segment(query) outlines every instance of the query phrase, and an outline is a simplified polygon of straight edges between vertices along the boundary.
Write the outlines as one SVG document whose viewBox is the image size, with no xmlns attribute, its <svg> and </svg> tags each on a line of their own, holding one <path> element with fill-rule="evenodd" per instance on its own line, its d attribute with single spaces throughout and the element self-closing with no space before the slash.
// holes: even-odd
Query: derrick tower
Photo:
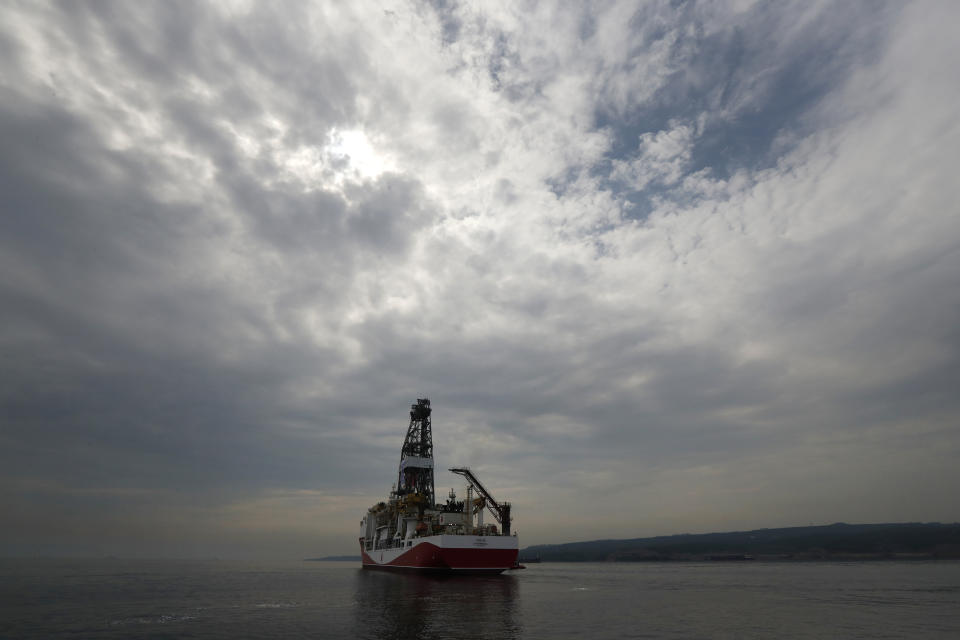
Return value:
<svg viewBox="0 0 960 640">
<path fill-rule="evenodd" d="M 402 450 L 397 488 L 397 495 L 418 494 L 422 497 L 421 507 L 433 508 L 435 501 L 433 466 L 433 453 L 430 399 L 417 399 L 416 404 L 411 405 L 410 422 Z"/>
</svg>

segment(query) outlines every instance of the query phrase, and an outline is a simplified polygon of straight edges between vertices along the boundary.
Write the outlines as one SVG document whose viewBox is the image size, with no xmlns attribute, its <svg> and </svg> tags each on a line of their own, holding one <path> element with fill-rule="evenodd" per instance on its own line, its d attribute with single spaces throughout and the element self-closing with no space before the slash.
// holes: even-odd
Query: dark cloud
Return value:
<svg viewBox="0 0 960 640">
<path fill-rule="evenodd" d="M 450 44 L 456 42 L 459 36 L 462 23 L 456 12 L 458 3 L 452 0 L 431 0 L 429 2 L 442 26 L 442 39 L 445 44 Z"/>
<path fill-rule="evenodd" d="M 297 296 L 322 296 L 333 309 L 350 288 L 355 242 L 388 256 L 402 250 L 429 215 L 415 181 L 390 176 L 350 188 L 353 205 L 332 192 L 285 190 L 264 183 L 280 171 L 274 162 L 254 164 L 242 159 L 235 142 L 220 124 L 223 115 L 251 119 L 261 114 L 257 101 L 236 99 L 237 86 L 224 90 L 232 109 L 187 96 L 187 71 L 214 79 L 228 70 L 224 60 L 208 60 L 192 31 L 203 27 L 204 18 L 150 5 L 162 27 L 140 38 L 151 16 L 125 13 L 129 6 L 96 3 L 67 23 L 80 44 L 95 45 L 88 37 L 93 21 L 102 27 L 129 72 L 146 79 L 155 101 L 142 97 L 175 134 L 171 141 L 212 162 L 216 188 L 226 193 L 233 217 L 225 217 L 182 194 L 158 195 L 168 184 L 176 188 L 185 175 L 156 148 L 108 149 L 101 134 L 119 111 L 81 113 L 58 105 L 53 95 L 30 96 L 6 87 L 0 123 L 5 141 L 0 167 L 3 192 L 3 254 L 10 267 L 0 289 L 7 320 L 3 333 L 6 478 L 15 487 L 41 486 L 40 497 L 73 488 L 118 489 L 112 501 L 125 500 L 123 490 L 175 491 L 195 501 L 213 491 L 236 495 L 265 486 L 351 486 L 342 479 L 361 462 L 349 438 L 324 442 L 326 415 L 315 406 L 304 406 L 284 388 L 307 371 L 329 371 L 343 362 L 334 350 L 284 346 L 278 327 L 296 328 Z M 264 298 L 246 288 L 263 280 L 255 273 L 249 280 L 218 263 L 219 245 L 246 225 L 254 238 L 267 240 L 292 264 L 271 319 L 259 307 Z M 330 101 L 347 88 L 344 74 L 311 60 L 310 68 L 319 86 L 304 76 L 296 101 L 312 105 L 304 120 L 321 126 L 307 135 L 292 126 L 286 140 L 290 145 L 321 137 L 337 116 Z M 268 75 L 280 69 L 278 56 L 288 56 L 279 81 L 289 81 L 290 53 L 279 34 L 263 34 L 272 51 L 259 49 L 252 66 Z M 342 451 L 318 472 L 309 453 Z M 231 42 L 230 35 L 203 39 L 208 46 Z M 242 72 L 250 57 L 233 59 L 229 67 Z"/>
</svg>

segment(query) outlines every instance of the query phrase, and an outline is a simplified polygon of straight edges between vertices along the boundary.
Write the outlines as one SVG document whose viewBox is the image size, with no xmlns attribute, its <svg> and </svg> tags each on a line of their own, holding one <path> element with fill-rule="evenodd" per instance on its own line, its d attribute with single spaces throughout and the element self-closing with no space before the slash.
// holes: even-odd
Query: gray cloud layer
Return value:
<svg viewBox="0 0 960 640">
<path fill-rule="evenodd" d="M 576 11 L 547 4 L 470 7 L 447 3 L 371 6 L 80 2 L 65 4 L 9 4 L 0 9 L 0 194 L 0 499 L 6 518 L 2 553 L 311 554 L 349 551 L 358 515 L 388 490 L 412 399 L 432 397 L 439 464 L 471 464 L 514 504 L 523 543 L 854 520 L 957 520 L 957 499 L 960 228 L 954 167 L 960 166 L 954 5 L 662 4 L 603 3 Z"/>
</svg>

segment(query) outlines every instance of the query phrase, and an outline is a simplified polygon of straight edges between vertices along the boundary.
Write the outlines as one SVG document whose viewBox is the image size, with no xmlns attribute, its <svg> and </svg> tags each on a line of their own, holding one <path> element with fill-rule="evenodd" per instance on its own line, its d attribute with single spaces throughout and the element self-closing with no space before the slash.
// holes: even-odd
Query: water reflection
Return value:
<svg viewBox="0 0 960 640">
<path fill-rule="evenodd" d="M 440 576 L 359 570 L 356 577 L 356 599 L 357 629 L 361 638 L 425 638 L 429 637 L 516 638 L 522 635 L 518 612 L 519 591 L 516 577 L 512 575 L 484 576 Z"/>
</svg>

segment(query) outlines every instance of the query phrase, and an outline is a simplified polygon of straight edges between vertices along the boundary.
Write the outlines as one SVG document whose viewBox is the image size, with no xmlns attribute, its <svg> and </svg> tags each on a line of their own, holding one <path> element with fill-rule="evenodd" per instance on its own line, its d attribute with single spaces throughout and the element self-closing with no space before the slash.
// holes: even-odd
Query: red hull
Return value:
<svg viewBox="0 0 960 640">
<path fill-rule="evenodd" d="M 361 549 L 363 568 L 439 572 L 452 572 L 461 571 L 473 573 L 479 572 L 498 573 L 517 565 L 518 549 L 441 548 L 431 543 L 422 543 L 404 553 L 391 562 L 378 563 Z"/>
</svg>

